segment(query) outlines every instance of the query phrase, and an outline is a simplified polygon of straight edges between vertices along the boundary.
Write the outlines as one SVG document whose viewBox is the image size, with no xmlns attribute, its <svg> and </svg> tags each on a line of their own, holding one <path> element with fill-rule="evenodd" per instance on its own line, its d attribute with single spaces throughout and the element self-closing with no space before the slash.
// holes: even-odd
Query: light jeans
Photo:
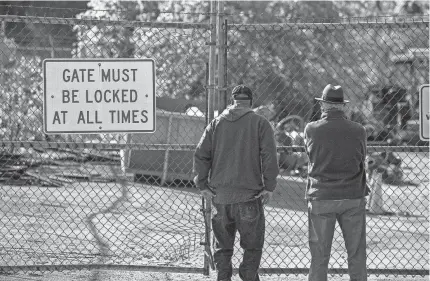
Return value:
<svg viewBox="0 0 430 281">
<path fill-rule="evenodd" d="M 366 212 L 365 214 L 366 198 L 361 199 L 309 201 L 308 205 L 309 231 L 309 245 L 312 258 L 311 263 L 308 280 L 311 281 L 327 281 L 328 266 L 329 262 L 336 221 L 338 221 L 343 234 L 348 257 L 348 270 L 351 281 L 367 281 L 366 256 Z"/>
</svg>

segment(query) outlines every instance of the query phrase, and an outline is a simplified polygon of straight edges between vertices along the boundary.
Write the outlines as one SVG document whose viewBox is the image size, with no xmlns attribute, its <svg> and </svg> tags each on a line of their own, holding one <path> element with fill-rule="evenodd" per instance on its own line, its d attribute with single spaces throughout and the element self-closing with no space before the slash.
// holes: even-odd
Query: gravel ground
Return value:
<svg viewBox="0 0 430 281">
<path fill-rule="evenodd" d="M 59 188 L 28 186 L 10 186 L 0 185 L 0 250 L 0 265 L 89 264 L 99 263 L 162 266 L 201 267 L 203 252 L 199 244 L 204 228 L 200 210 L 200 198 L 195 189 L 158 187 L 134 183 L 125 188 L 114 183 L 79 182 Z M 418 164 L 408 161 L 405 165 L 405 177 L 416 183 L 397 186 L 383 185 L 384 209 L 393 213 L 385 216 L 368 215 L 368 232 L 369 268 L 424 269 L 428 270 L 429 224 L 428 154 L 411 156 L 410 160 L 421 158 Z M 298 181 L 294 184 L 281 183 L 272 202 L 266 208 L 268 234 L 266 239 L 267 245 L 261 267 L 308 267 L 309 258 L 307 247 L 306 208 L 303 198 L 303 183 Z M 25 280 L 51 281 L 56 280 L 75 281 L 82 280 L 103 281 L 148 280 L 179 281 L 216 280 L 214 272 L 208 277 L 201 274 L 125 271 L 107 270 L 22 273 L 10 275 L 0 274 L 0 281 Z M 337 232 L 333 246 L 333 257 L 330 267 L 345 268 L 346 260 L 342 236 Z M 371 276 L 368 281 L 428 281 L 428 277 Z M 305 281 L 308 276 L 263 275 L 261 280 L 272 281 L 288 280 L 295 281 Z M 347 276 L 336 275 L 329 278 L 330 281 L 341 281 L 348 280 Z M 240 256 L 239 250 L 233 259 L 236 265 Z M 233 281 L 240 281 L 236 275 Z"/>
<path fill-rule="evenodd" d="M 0 191 L 3 195 L 0 201 L 0 249 L 0 265 L 42 265 L 105 264 L 195 267 L 202 267 L 202 248 L 199 244 L 204 228 L 200 210 L 199 197 L 194 190 L 180 190 L 136 184 L 123 191 L 120 186 L 111 183 L 103 184 L 81 182 L 64 188 L 20 187 L 0 186 Z M 289 183 L 289 187 L 278 188 L 275 198 L 266 208 L 267 232 L 266 243 L 261 266 L 267 268 L 279 267 L 308 268 L 310 258 L 307 246 L 307 218 L 301 198 L 304 191 L 302 185 Z M 368 266 L 373 269 L 378 268 L 428 269 L 428 218 L 424 216 L 382 216 L 368 215 Z M 338 228 L 333 242 L 331 268 L 345 268 L 347 264 L 343 239 Z M 422 204 L 407 205 L 411 213 L 420 212 L 423 204 L 418 200 L 413 200 Z M 234 265 L 238 265 L 241 258 L 241 251 L 237 245 L 237 250 L 233 258 Z M 404 207 L 408 200 L 396 200 L 399 209 Z M 420 194 L 425 191 L 415 186 L 414 191 Z"/>
</svg>

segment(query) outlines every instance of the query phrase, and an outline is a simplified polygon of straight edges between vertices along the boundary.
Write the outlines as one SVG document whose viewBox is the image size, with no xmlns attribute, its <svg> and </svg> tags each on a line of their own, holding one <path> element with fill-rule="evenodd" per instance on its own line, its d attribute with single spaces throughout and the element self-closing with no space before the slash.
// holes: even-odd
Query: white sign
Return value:
<svg viewBox="0 0 430 281">
<path fill-rule="evenodd" d="M 424 141 L 428 141 L 429 139 L 430 123 L 429 124 L 430 114 L 430 109 L 429 111 L 430 105 L 429 85 L 428 84 L 426 85 L 422 85 L 419 92 L 420 94 L 419 98 L 420 106 L 420 139 Z"/>
<path fill-rule="evenodd" d="M 156 127 L 155 82 L 155 62 L 151 59 L 45 59 L 44 64 L 44 110 L 43 114 L 44 132 L 48 134 L 71 133 L 85 133 L 154 132 Z"/>
</svg>

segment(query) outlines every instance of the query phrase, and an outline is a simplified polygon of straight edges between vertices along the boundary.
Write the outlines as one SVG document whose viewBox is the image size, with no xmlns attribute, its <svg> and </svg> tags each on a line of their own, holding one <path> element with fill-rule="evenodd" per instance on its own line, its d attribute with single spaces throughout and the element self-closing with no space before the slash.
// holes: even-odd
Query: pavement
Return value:
<svg viewBox="0 0 430 281">
<path fill-rule="evenodd" d="M 57 272 L 52 272 L 42 273 L 38 272 L 34 273 L 24 273 L 9 275 L 0 275 L 0 281 L 86 281 L 183 281 L 216 281 L 216 275 L 212 272 L 209 277 L 201 274 L 178 273 L 156 272 L 117 271 L 111 270 L 93 270 L 91 271 L 83 270 L 81 271 Z M 368 277 L 368 281 L 430 281 L 429 276 L 372 276 Z M 307 275 L 261 275 L 260 277 L 261 281 L 307 281 Z M 348 276 L 333 275 L 329 275 L 328 281 L 349 281 Z M 232 281 L 240 281 L 240 279 L 237 275 L 233 277 Z"/>
</svg>

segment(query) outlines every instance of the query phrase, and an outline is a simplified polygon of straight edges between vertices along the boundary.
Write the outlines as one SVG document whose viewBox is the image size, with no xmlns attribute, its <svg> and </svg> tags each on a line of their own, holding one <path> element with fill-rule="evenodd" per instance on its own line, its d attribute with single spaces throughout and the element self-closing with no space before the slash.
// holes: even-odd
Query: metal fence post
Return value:
<svg viewBox="0 0 430 281">
<path fill-rule="evenodd" d="M 224 77 L 223 92 L 223 103 L 224 109 L 227 107 L 228 103 L 227 89 L 228 81 L 227 76 L 228 68 L 227 63 L 228 47 L 227 43 L 228 37 L 228 26 L 227 19 L 225 19 L 224 22 L 224 48 L 224 52 L 223 57 L 224 55 L 223 68 Z"/>
<path fill-rule="evenodd" d="M 163 186 L 168 178 L 169 158 L 169 151 L 170 151 L 169 147 L 167 147 L 164 154 L 164 158 L 162 174 L 160 182 L 160 186 L 161 184 Z M 173 115 L 170 115 L 168 119 L 167 138 L 166 142 L 167 144 L 171 144 L 172 133 L 173 119 Z"/>
<path fill-rule="evenodd" d="M 217 34 L 216 33 L 216 22 L 217 12 L 216 1 L 212 0 L 210 4 L 211 4 L 210 30 L 209 55 L 208 73 L 207 98 L 207 117 L 206 119 L 208 124 L 213 120 L 214 116 L 214 102 L 215 82 L 216 60 L 216 45 L 215 47 Z M 204 211 L 203 215 L 206 217 L 202 218 L 207 222 L 211 221 L 211 200 L 202 200 Z M 205 227 L 205 242 L 207 247 L 211 247 L 211 224 L 206 222 Z M 204 258 L 204 266 L 203 271 L 204 275 L 209 275 L 210 265 L 210 261 L 209 257 L 205 255 Z"/>
<path fill-rule="evenodd" d="M 225 97 L 226 96 L 225 81 L 225 68 L 224 66 L 226 61 L 225 54 L 225 44 L 226 40 L 224 32 L 224 28 L 227 28 L 223 25 L 224 17 L 224 1 L 218 1 L 218 6 L 217 29 L 217 38 L 218 60 L 218 80 L 217 103 L 217 109 L 220 114 L 226 107 L 227 103 Z"/>
</svg>

